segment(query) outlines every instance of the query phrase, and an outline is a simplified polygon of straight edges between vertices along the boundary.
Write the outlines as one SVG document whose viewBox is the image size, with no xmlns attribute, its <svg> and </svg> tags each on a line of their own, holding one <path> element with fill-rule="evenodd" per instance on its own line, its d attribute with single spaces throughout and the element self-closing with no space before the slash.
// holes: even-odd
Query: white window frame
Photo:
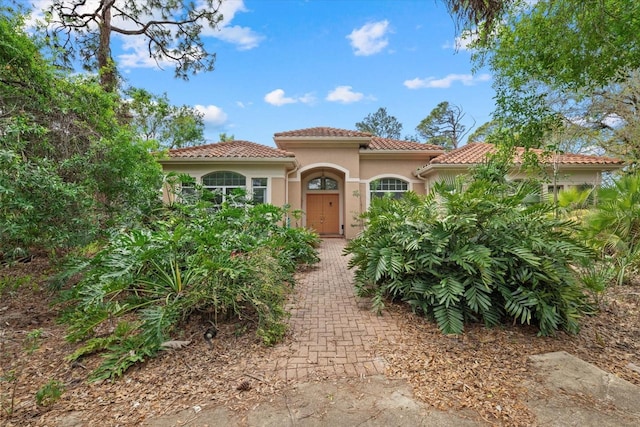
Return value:
<svg viewBox="0 0 640 427">
<path fill-rule="evenodd" d="M 231 171 L 215 171 L 202 176 L 201 180 L 203 189 L 211 191 L 221 197 L 219 202 L 222 203 L 226 200 L 227 196 L 236 189 L 242 189 L 247 190 L 247 177 L 244 175 L 237 172 Z M 226 181 L 221 185 L 209 185 L 205 184 L 205 180 L 210 177 L 219 174 L 233 174 L 235 178 L 242 177 L 245 183 L 241 185 L 237 183 L 226 183 L 227 176 L 224 176 L 223 181 Z"/>
<path fill-rule="evenodd" d="M 399 198 L 403 194 L 409 191 L 410 187 L 409 182 L 403 179 L 396 177 L 382 177 L 373 180 L 369 182 L 368 188 L 369 196 L 369 201 L 376 197 L 384 197 L 384 195 L 388 193 L 392 194 L 394 198 Z M 385 180 L 385 184 L 389 187 L 390 181 L 394 181 L 393 184 L 394 187 L 401 183 L 404 189 L 391 188 L 374 190 L 372 187 L 376 182 L 381 182 Z"/>
<path fill-rule="evenodd" d="M 255 204 L 265 203 L 264 204 L 268 203 L 268 195 L 269 179 L 266 177 L 253 177 L 250 179 L 251 183 L 251 198 Z M 256 201 L 255 197 L 258 192 L 262 194 L 262 201 Z M 256 185 L 256 180 L 264 180 L 264 185 Z"/>
</svg>

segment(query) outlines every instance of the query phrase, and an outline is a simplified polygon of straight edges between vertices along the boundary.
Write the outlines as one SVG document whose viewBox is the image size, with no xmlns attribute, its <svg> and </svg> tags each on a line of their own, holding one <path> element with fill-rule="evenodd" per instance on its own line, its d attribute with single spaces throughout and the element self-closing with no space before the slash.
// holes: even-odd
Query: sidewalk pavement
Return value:
<svg viewBox="0 0 640 427">
<path fill-rule="evenodd" d="M 398 326 L 393 317 L 388 312 L 382 317 L 372 312 L 368 301 L 361 301 L 355 294 L 353 278 L 353 272 L 347 268 L 348 258 L 342 254 L 347 241 L 339 238 L 323 239 L 319 249 L 321 262 L 310 270 L 299 274 L 294 296 L 288 308 L 291 312 L 289 328 L 293 338 L 284 355 L 279 355 L 273 372 L 285 380 L 302 380 L 310 376 L 355 377 L 384 374 L 386 362 L 375 354 L 374 345 L 381 342 L 394 343 L 399 331 Z"/>
</svg>

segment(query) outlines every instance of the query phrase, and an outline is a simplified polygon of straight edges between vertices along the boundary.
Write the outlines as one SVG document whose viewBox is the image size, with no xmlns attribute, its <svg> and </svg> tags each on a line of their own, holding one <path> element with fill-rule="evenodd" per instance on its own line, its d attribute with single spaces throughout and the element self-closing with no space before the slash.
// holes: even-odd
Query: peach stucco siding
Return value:
<svg viewBox="0 0 640 427">
<path fill-rule="evenodd" d="M 572 187 L 587 185 L 597 187 L 602 184 L 602 171 L 595 168 L 591 168 L 587 169 L 583 166 L 576 167 L 564 166 L 554 174 L 553 170 L 549 168 L 543 173 L 524 172 L 517 170 L 513 170 L 505 177 L 509 180 L 516 180 L 532 178 L 541 180 L 542 184 L 542 195 L 547 196 L 549 185 L 555 185 L 564 189 L 568 189 Z M 425 191 L 428 193 L 436 182 L 451 180 L 460 175 L 464 175 L 469 173 L 469 168 L 458 168 L 443 168 L 439 169 L 435 168 L 426 175 L 425 180 Z"/>
<path fill-rule="evenodd" d="M 168 159 L 161 160 L 165 173 L 174 172 L 189 174 L 199 183 L 206 174 L 219 171 L 236 172 L 246 177 L 250 193 L 251 178 L 267 178 L 266 201 L 277 206 L 290 205 L 291 209 L 303 212 L 300 217 L 292 215 L 290 220 L 291 226 L 307 226 L 311 223 L 325 235 L 337 234 L 352 239 L 363 228 L 359 216 L 368 209 L 371 201 L 370 185 L 375 181 L 389 179 L 386 184 L 406 188 L 419 194 L 427 194 L 437 181 L 453 179 L 457 175 L 466 174 L 494 148 L 489 144 L 473 143 L 448 152 L 438 146 L 378 137 L 358 131 L 321 127 L 277 133 L 274 137 L 276 148 L 245 141 L 230 141 L 169 151 Z M 555 175 L 547 170 L 547 182 L 543 182 L 543 195 L 554 185 L 565 188 L 587 184 L 597 186 L 601 184 L 602 171 L 619 169 L 623 164 L 615 159 L 563 154 L 557 164 L 560 168 Z M 526 179 L 526 174 L 514 169 L 508 179 Z M 171 194 L 165 187 L 164 198 L 169 201 Z"/>
<path fill-rule="evenodd" d="M 202 177 L 213 172 L 226 171 L 230 171 L 238 173 L 245 176 L 248 182 L 253 178 L 267 178 L 268 182 L 267 189 L 267 202 L 282 207 L 286 202 L 285 192 L 286 172 L 285 166 L 281 164 L 272 164 L 266 165 L 260 164 L 226 163 L 207 163 L 190 161 L 188 162 L 183 162 L 163 163 L 163 169 L 165 173 L 175 172 L 187 174 L 193 177 L 198 183 L 202 182 Z M 168 203 L 171 198 L 171 190 L 166 185 L 163 189 L 163 200 Z"/>
<path fill-rule="evenodd" d="M 340 234 L 349 239 L 355 237 L 361 229 L 359 217 L 368 207 L 370 202 L 369 185 L 371 181 L 382 178 L 398 178 L 408 183 L 408 189 L 424 194 L 424 182 L 414 176 L 413 172 L 430 161 L 430 155 L 419 151 L 398 153 L 370 152 L 362 153 L 367 141 L 362 139 L 318 138 L 276 138 L 278 148 L 294 153 L 298 164 L 296 170 L 288 176 L 288 201 L 292 208 L 307 212 L 307 195 L 311 193 L 317 194 L 325 192 L 339 195 Z M 339 189 L 329 190 L 308 190 L 308 181 L 326 176 L 337 181 Z M 306 226 L 306 219 L 303 215 L 302 223 Z"/>
</svg>

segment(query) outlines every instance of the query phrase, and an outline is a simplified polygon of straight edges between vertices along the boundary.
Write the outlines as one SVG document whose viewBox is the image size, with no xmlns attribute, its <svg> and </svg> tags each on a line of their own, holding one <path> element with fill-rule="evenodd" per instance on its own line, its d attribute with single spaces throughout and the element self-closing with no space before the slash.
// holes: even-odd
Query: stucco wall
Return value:
<svg viewBox="0 0 640 427">
<path fill-rule="evenodd" d="M 563 168 L 557 172 L 555 180 L 555 185 L 562 186 L 566 189 L 576 186 L 587 184 L 595 187 L 600 186 L 602 182 L 601 171 L 590 169 L 580 169 L 579 167 Z M 512 180 L 534 178 L 540 179 L 542 183 L 542 194 L 544 197 L 547 193 L 548 186 L 554 184 L 553 171 L 550 169 L 543 174 L 535 174 L 516 171 L 512 171 L 507 175 L 507 179 Z M 429 192 L 434 183 L 443 180 L 453 179 L 454 176 L 468 173 L 468 169 L 458 169 L 446 168 L 448 169 L 435 170 L 428 175 L 425 182 L 425 191 Z"/>
<path fill-rule="evenodd" d="M 281 206 L 285 204 L 285 169 L 284 165 L 256 164 L 228 163 L 179 163 L 177 164 L 164 164 L 163 169 L 165 173 L 174 172 L 187 174 L 195 178 L 196 182 L 200 183 L 203 176 L 213 172 L 222 171 L 232 171 L 244 175 L 249 183 L 251 178 L 268 178 L 267 191 L 267 202 L 277 206 Z M 166 202 L 170 201 L 170 193 L 166 187 L 163 190 L 163 200 Z"/>
</svg>

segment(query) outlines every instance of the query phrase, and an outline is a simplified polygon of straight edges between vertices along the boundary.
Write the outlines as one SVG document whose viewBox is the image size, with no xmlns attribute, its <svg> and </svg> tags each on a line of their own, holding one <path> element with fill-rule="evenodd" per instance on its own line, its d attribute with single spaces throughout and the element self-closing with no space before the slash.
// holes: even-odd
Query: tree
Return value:
<svg viewBox="0 0 640 427">
<path fill-rule="evenodd" d="M 588 141 L 592 147 L 600 147 L 610 154 L 626 160 L 627 164 L 626 173 L 636 173 L 640 167 L 640 70 L 628 72 L 626 80 L 608 86 L 600 90 L 594 91 L 589 100 L 586 111 L 580 122 L 576 125 L 587 135 L 582 139 Z"/>
<path fill-rule="evenodd" d="M 497 130 L 499 126 L 498 122 L 494 120 L 491 120 L 487 122 L 476 128 L 474 132 L 470 134 L 467 140 L 468 143 L 473 142 L 489 142 L 490 136 Z"/>
<path fill-rule="evenodd" d="M 567 0 L 559 1 L 543 0 L 536 2 L 516 2 L 508 8 L 503 17 L 503 25 L 497 27 L 488 43 L 478 43 L 479 50 L 475 56 L 478 66 L 487 62 L 493 72 L 496 91 L 496 117 L 517 136 L 520 145 L 533 147 L 545 144 L 546 135 L 556 132 L 568 122 L 579 123 L 588 113 L 587 108 L 593 96 L 624 82 L 630 78 L 630 70 L 640 69 L 640 52 L 637 48 L 640 31 L 640 4 L 632 0 L 593 0 L 589 1 Z"/>
<path fill-rule="evenodd" d="M 50 44 L 56 51 L 62 48 L 65 62 L 79 55 L 87 69 L 99 71 L 101 85 L 107 92 L 115 92 L 117 85 L 117 76 L 116 67 L 111 54 L 112 34 L 135 37 L 144 37 L 150 57 L 159 62 L 167 60 L 176 63 L 175 76 L 186 79 L 189 73 L 195 73 L 202 70 L 209 71 L 213 69 L 216 54 L 208 52 L 199 36 L 204 25 L 215 28 L 222 18 L 219 9 L 222 0 L 204 0 L 197 2 L 146 0 L 141 1 L 127 0 L 102 0 L 88 4 L 86 0 L 54 0 L 48 11 L 46 30 Z"/>
<path fill-rule="evenodd" d="M 136 138 L 128 126 L 119 124 L 116 116 L 120 106 L 115 97 L 103 91 L 95 79 L 79 76 L 67 77 L 43 58 L 33 40 L 22 31 L 22 18 L 0 7 L 0 90 L 0 258 L 21 255 L 33 248 L 54 249 L 86 243 L 108 227 L 122 221 L 138 220 L 157 203 L 161 177 L 160 168 L 143 142 Z"/>
<path fill-rule="evenodd" d="M 430 114 L 419 123 L 415 130 L 429 143 L 439 145 L 449 149 L 453 149 L 458 148 L 463 138 L 468 132 L 462 121 L 465 115 L 460 106 L 451 105 L 446 100 L 438 104 L 430 113 Z"/>
<path fill-rule="evenodd" d="M 228 133 L 220 133 L 219 136 L 219 141 L 222 142 L 234 141 L 235 140 L 235 136 L 233 134 L 229 135 L 226 134 Z"/>
<path fill-rule="evenodd" d="M 489 39 L 491 34 L 509 8 L 516 0 L 443 0 L 448 9 L 450 14 L 456 19 L 456 24 L 458 31 L 463 30 L 476 30 L 481 35 L 481 39 L 484 43 Z"/>
<path fill-rule="evenodd" d="M 357 122 L 355 126 L 360 132 L 368 132 L 372 134 L 383 138 L 400 139 L 402 128 L 402 124 L 398 121 L 396 117 L 388 115 L 386 108 L 380 107 L 375 113 L 367 115 L 361 122 Z"/>
<path fill-rule="evenodd" d="M 127 105 L 131 118 L 131 124 L 137 132 L 140 137 L 146 141 L 155 141 L 159 147 L 170 149 L 198 145 L 204 143 L 204 127 L 203 114 L 187 105 L 179 106 L 171 105 L 166 93 L 160 96 L 154 95 L 144 89 L 132 88 L 126 91 L 126 95 L 130 98 Z"/>
</svg>

